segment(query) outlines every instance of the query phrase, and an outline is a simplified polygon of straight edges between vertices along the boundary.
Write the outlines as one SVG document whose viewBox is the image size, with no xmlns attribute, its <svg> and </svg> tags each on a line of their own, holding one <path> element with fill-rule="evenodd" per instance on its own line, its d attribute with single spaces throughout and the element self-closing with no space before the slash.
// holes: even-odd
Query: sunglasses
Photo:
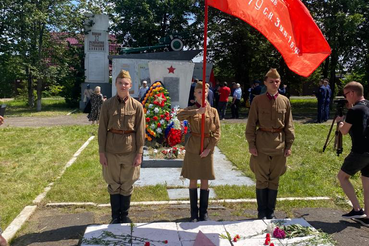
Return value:
<svg viewBox="0 0 369 246">
<path fill-rule="evenodd" d="M 344 93 L 343 97 L 344 96 L 345 99 L 346 97 L 346 95 L 352 91 L 347 91 L 349 92 Z"/>
</svg>

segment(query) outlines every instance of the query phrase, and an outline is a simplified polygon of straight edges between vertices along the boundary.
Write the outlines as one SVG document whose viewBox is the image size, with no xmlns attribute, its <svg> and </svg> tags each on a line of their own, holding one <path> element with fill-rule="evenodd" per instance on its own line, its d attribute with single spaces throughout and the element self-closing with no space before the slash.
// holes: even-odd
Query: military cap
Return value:
<svg viewBox="0 0 369 246">
<path fill-rule="evenodd" d="M 278 69 L 272 68 L 267 72 L 268 73 L 264 76 L 267 77 L 274 79 L 280 79 L 280 75 L 277 70 Z"/>
<path fill-rule="evenodd" d="M 130 77 L 129 71 L 123 70 L 121 70 L 117 77 L 117 79 L 120 78 L 127 78 L 131 80 L 131 75 Z"/>
</svg>

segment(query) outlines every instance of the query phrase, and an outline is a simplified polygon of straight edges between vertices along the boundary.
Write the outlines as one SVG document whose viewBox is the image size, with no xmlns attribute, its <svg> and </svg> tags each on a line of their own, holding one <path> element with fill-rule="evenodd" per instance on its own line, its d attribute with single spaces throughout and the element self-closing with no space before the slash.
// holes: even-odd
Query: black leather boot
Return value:
<svg viewBox="0 0 369 246">
<path fill-rule="evenodd" d="M 275 206 L 276 206 L 276 202 L 278 190 L 276 190 L 268 189 L 268 197 L 266 217 L 268 219 L 274 219 L 276 218 L 274 214 Z"/>
<path fill-rule="evenodd" d="M 256 189 L 256 194 L 258 209 L 258 219 L 266 219 L 267 206 L 268 198 L 268 190 L 267 188 L 265 189 Z"/>
<path fill-rule="evenodd" d="M 120 195 L 120 203 L 121 213 L 120 222 L 123 223 L 130 223 L 132 222 L 130 218 L 128 216 L 130 206 L 131 196 L 132 195 L 126 196 Z"/>
<path fill-rule="evenodd" d="M 192 188 L 194 189 L 189 189 L 190 202 L 190 206 L 191 214 L 190 222 L 197 222 L 198 220 L 198 197 L 197 188 Z"/>
<path fill-rule="evenodd" d="M 206 221 L 210 220 L 207 212 L 208 206 L 209 194 L 209 190 L 206 190 L 200 189 L 200 212 L 199 221 Z"/>
<path fill-rule="evenodd" d="M 120 223 L 120 195 L 118 194 L 114 194 L 116 195 L 110 195 L 110 200 L 112 215 L 112 219 L 110 223 L 111 224 L 116 224 Z"/>
</svg>

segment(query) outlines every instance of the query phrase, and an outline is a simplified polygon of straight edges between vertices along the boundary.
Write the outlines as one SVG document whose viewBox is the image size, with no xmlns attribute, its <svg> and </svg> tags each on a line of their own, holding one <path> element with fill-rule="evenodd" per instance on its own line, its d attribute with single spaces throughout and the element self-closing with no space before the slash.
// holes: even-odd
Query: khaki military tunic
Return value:
<svg viewBox="0 0 369 246">
<path fill-rule="evenodd" d="M 177 116 L 180 121 L 187 120 L 189 124 L 192 133 L 189 138 L 185 146 L 186 152 L 183 163 L 181 175 L 182 176 L 191 180 L 211 180 L 215 179 L 213 167 L 213 156 L 214 148 L 220 138 L 220 134 L 221 134 L 219 117 L 216 109 L 207 104 L 207 110 L 205 114 L 205 119 L 204 134 L 210 134 L 210 137 L 204 139 L 204 150 L 209 149 L 211 150 L 208 156 L 204 158 L 200 158 L 201 144 L 201 123 L 202 115 L 196 113 L 197 107 L 196 105 L 188 107 L 179 111 Z"/>
<path fill-rule="evenodd" d="M 139 178 L 140 172 L 140 167 L 133 167 L 134 159 L 138 153 L 143 153 L 143 149 L 145 137 L 145 124 L 143 108 L 141 104 L 136 100 L 129 96 L 125 100 L 121 99 L 116 95 L 103 103 L 101 110 L 100 117 L 98 134 L 99 152 L 106 155 L 108 166 L 103 166 L 103 176 L 108 185 L 108 190 L 111 195 L 120 194 L 124 196 L 132 194 L 134 182 Z M 128 134 L 118 134 L 109 132 L 109 129 L 129 131 L 135 131 Z"/>
<path fill-rule="evenodd" d="M 279 177 L 285 173 L 286 169 L 286 157 L 284 157 L 284 153 L 285 149 L 290 149 L 294 140 L 294 129 L 290 101 L 284 96 L 279 94 L 276 98 L 269 98 L 266 93 L 258 96 L 254 99 L 249 112 L 245 135 L 250 149 L 256 148 L 258 152 L 258 156 L 251 155 L 250 162 L 250 166 L 256 177 L 256 188 L 261 189 L 267 188 L 277 190 L 279 183 Z M 270 129 L 283 129 L 279 132 L 269 132 L 263 131 L 259 128 Z"/>
</svg>

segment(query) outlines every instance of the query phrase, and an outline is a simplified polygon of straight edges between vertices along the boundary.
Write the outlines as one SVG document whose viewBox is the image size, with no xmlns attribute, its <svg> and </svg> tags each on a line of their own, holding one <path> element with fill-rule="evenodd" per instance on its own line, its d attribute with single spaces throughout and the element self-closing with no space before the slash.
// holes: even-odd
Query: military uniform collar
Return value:
<svg viewBox="0 0 369 246">
<path fill-rule="evenodd" d="M 266 93 L 266 94 L 270 101 L 271 100 L 273 99 L 276 100 L 279 94 L 278 91 L 276 94 L 272 95 L 267 92 Z"/>
<path fill-rule="evenodd" d="M 117 93 L 117 99 L 119 103 L 125 102 L 124 103 L 128 100 L 130 96 L 129 95 L 124 98 L 121 98 Z"/>
<path fill-rule="evenodd" d="M 201 108 L 201 104 L 200 104 L 197 102 L 195 102 L 195 106 L 198 108 Z M 208 106 L 207 105 L 206 101 L 204 107 Z"/>
</svg>

